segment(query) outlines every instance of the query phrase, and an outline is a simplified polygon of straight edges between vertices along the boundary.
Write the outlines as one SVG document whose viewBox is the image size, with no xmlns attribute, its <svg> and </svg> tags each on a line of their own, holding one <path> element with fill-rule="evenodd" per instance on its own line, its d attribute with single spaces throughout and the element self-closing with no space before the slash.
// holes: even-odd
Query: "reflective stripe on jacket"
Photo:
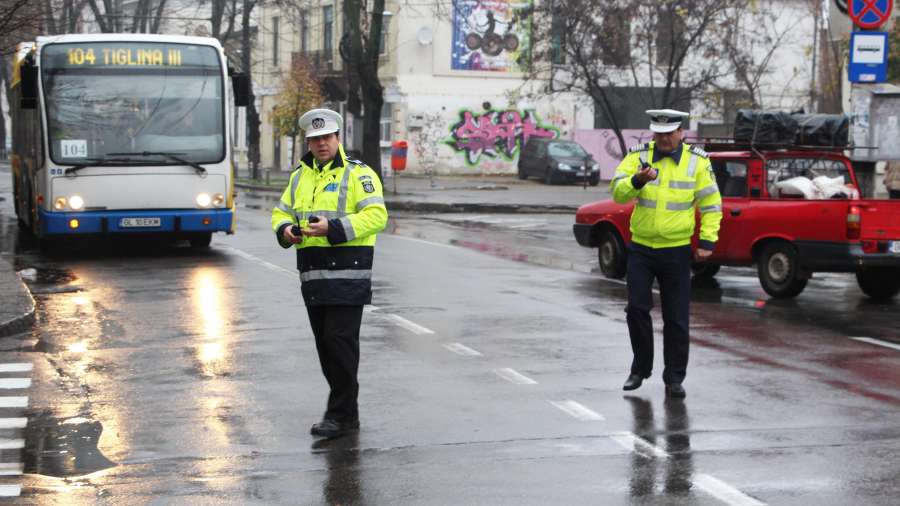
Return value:
<svg viewBox="0 0 900 506">
<path fill-rule="evenodd" d="M 329 229 L 327 237 L 304 237 L 303 242 L 295 246 L 305 305 L 361 305 L 371 303 L 371 280 L 376 234 L 385 228 L 387 215 L 381 182 L 373 170 L 360 162 L 346 157 L 343 147 L 339 145 L 339 150 L 333 161 L 317 170 L 311 151 L 304 155 L 299 166 L 293 173 L 279 203 L 272 211 L 272 227 L 282 248 L 291 246 L 283 240 L 283 229 L 296 224 L 308 229 L 308 219 L 314 215 L 328 220 Z"/>
<path fill-rule="evenodd" d="M 721 197 L 707 155 L 701 150 L 682 143 L 682 153 L 678 165 L 669 156 L 649 165 L 659 170 L 656 179 L 643 185 L 636 183 L 635 175 L 643 162 L 653 159 L 654 142 L 633 148 L 617 169 L 610 187 L 615 201 L 623 205 L 635 198 L 635 204 L 630 224 L 633 241 L 652 248 L 675 247 L 689 244 L 695 229 L 695 208 L 701 212 L 700 246 L 711 251 L 718 237 L 722 213 Z"/>
</svg>

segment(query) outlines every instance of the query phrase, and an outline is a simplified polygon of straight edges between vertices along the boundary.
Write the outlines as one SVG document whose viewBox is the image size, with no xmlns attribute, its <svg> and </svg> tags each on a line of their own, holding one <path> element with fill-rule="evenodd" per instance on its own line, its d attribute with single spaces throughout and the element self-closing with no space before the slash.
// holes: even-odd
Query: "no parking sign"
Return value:
<svg viewBox="0 0 900 506">
<path fill-rule="evenodd" d="M 882 25 L 888 20 L 893 9 L 893 0 L 850 0 L 848 7 L 848 14 L 856 25 L 862 28 L 871 29 Z"/>
</svg>

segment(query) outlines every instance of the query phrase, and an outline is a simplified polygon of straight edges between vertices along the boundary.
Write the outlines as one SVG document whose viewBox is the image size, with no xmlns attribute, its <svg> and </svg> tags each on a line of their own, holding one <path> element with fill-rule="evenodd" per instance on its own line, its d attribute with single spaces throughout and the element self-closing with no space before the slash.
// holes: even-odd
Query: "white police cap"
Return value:
<svg viewBox="0 0 900 506">
<path fill-rule="evenodd" d="M 670 109 L 664 109 L 662 110 L 647 110 L 646 112 L 651 118 L 650 131 L 661 133 L 666 133 L 674 131 L 681 127 L 683 118 L 690 114 Z"/>
<path fill-rule="evenodd" d="M 334 111 L 327 109 L 314 109 L 306 113 L 300 118 L 299 123 L 300 128 L 306 132 L 306 138 L 320 136 L 340 131 L 343 121 L 341 115 Z"/>
</svg>

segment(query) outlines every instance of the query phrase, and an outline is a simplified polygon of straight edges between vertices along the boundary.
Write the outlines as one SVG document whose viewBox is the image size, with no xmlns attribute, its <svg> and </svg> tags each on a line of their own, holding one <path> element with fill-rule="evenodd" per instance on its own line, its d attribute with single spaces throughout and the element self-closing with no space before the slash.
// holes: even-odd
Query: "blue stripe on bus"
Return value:
<svg viewBox="0 0 900 506">
<path fill-rule="evenodd" d="M 86 233 L 103 233 L 102 221 L 104 217 L 108 218 L 108 233 L 148 232 L 175 232 L 176 217 L 180 217 L 180 231 L 190 232 L 203 231 L 215 232 L 220 231 L 231 231 L 234 210 L 181 210 L 97 212 L 63 213 L 48 213 L 42 209 L 38 208 L 42 225 L 42 235 L 73 234 Z M 148 217 L 160 217 L 160 226 L 145 228 L 119 228 L 119 222 L 121 218 L 145 218 Z M 71 228 L 69 224 L 71 219 L 77 219 L 79 223 L 78 228 Z M 203 220 L 208 217 L 212 220 L 210 225 L 204 225 Z"/>
</svg>

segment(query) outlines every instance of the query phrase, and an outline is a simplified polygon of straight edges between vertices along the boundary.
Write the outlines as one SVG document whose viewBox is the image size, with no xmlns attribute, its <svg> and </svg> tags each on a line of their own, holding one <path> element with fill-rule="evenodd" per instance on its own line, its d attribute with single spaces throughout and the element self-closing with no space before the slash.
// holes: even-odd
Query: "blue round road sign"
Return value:
<svg viewBox="0 0 900 506">
<path fill-rule="evenodd" d="M 854 23 L 861 28 L 875 28 L 883 24 L 888 20 L 893 9 L 893 0 L 849 0 L 849 14 Z"/>
</svg>

